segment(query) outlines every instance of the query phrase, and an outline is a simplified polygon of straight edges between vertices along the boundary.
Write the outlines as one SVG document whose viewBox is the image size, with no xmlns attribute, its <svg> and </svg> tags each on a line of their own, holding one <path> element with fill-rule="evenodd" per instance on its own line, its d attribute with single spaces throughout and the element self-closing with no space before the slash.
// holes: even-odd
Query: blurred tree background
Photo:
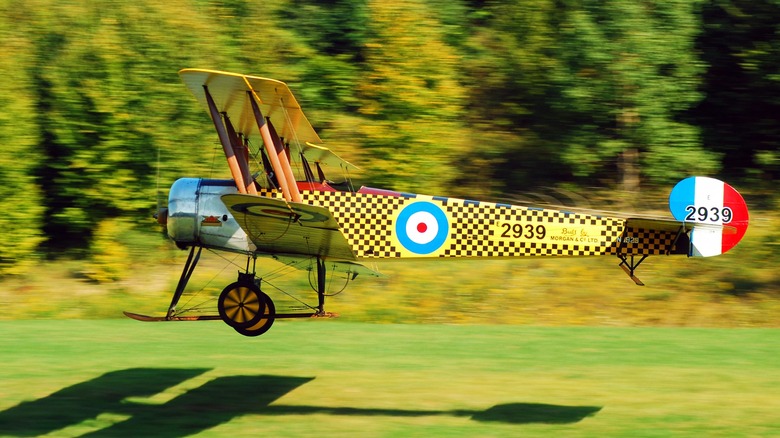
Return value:
<svg viewBox="0 0 780 438">
<path fill-rule="evenodd" d="M 537 0 L 515 1 L 445 0 L 328 0 L 220 1 L 4 0 L 0 5 L 1 72 L 0 155 L 0 223 L 9 241 L 0 248 L 0 275 L 14 274 L 38 259 L 79 258 L 97 266 L 126 258 L 121 235 L 148 222 L 171 182 L 182 176 L 224 176 L 218 143 L 206 115 L 180 82 L 176 71 L 188 67 L 226 70 L 275 78 L 289 83 L 321 136 L 341 155 L 363 167 L 359 181 L 406 191 L 479 198 L 549 187 L 587 188 L 595 186 L 632 192 L 666 185 L 691 174 L 727 177 L 736 185 L 757 187 L 771 183 L 780 171 L 780 0 Z M 110 280 L 121 274 L 95 268 L 94 280 Z"/>
</svg>

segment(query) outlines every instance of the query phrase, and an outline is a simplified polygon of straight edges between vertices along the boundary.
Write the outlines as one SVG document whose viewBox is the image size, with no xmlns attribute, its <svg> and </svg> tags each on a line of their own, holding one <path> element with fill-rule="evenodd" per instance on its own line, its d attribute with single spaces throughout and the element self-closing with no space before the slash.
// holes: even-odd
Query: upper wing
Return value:
<svg viewBox="0 0 780 438">
<path fill-rule="evenodd" d="M 264 116 L 269 117 L 279 136 L 288 140 L 296 139 L 302 144 L 306 142 L 321 143 L 321 140 L 305 116 L 299 104 L 285 83 L 271 79 L 219 71 L 198 69 L 183 69 L 179 73 L 184 83 L 202 105 L 208 109 L 206 95 L 203 87 L 206 85 L 220 112 L 226 113 L 238 132 L 253 139 L 258 145 L 262 142 L 246 91 L 253 90 L 262 102 L 258 102 Z"/>
<path fill-rule="evenodd" d="M 328 209 L 322 207 L 295 203 L 288 203 L 283 200 L 243 194 L 228 194 L 221 197 L 222 201 L 259 251 L 272 254 L 303 255 L 351 261 L 357 260 L 355 254 L 340 230 L 339 226 Z"/>
<path fill-rule="evenodd" d="M 257 103 L 263 115 L 269 118 L 278 135 L 287 141 L 292 141 L 301 146 L 299 150 L 310 163 L 316 163 L 322 170 L 337 169 L 343 172 L 358 167 L 342 159 L 328 148 L 314 144 L 323 142 L 309 122 L 291 91 L 285 83 L 271 79 L 219 71 L 196 69 L 183 69 L 179 73 L 184 83 L 205 109 L 209 108 L 204 87 L 208 87 L 209 93 L 212 97 L 219 112 L 226 114 L 237 132 L 257 145 L 263 143 L 247 92 L 252 91 L 261 101 Z M 294 153 L 291 158 L 294 162 L 300 160 Z"/>
</svg>

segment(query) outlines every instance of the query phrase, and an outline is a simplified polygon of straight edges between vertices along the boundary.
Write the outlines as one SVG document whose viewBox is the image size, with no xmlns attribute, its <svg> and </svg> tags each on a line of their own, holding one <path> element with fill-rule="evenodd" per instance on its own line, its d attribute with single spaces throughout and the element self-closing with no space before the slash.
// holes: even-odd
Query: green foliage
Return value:
<svg viewBox="0 0 780 438">
<path fill-rule="evenodd" d="M 691 2 L 638 2 L 624 1 L 559 3 L 551 0 L 494 6 L 491 25 L 479 30 L 471 41 L 477 53 L 469 69 L 481 78 L 474 86 L 479 92 L 471 101 L 496 128 L 514 133 L 520 139 L 505 149 L 505 164 L 498 168 L 498 175 L 505 174 L 517 185 L 531 185 L 552 180 L 545 172 L 560 180 L 572 178 L 580 183 L 595 178 L 617 181 L 621 174 L 636 167 L 652 183 L 669 183 L 689 173 L 710 173 L 718 169 L 717 156 L 701 148 L 697 128 L 679 121 L 680 114 L 701 99 L 697 88 L 702 67 L 693 49 L 697 23 Z M 637 150 L 640 159 L 627 163 L 618 160 L 628 150 Z"/>
<path fill-rule="evenodd" d="M 691 119 L 703 129 L 704 143 L 710 148 L 723 154 L 724 171 L 731 176 L 753 176 L 770 181 L 780 176 L 780 167 L 763 159 L 780 149 L 780 126 L 777 122 L 777 115 L 780 111 L 780 25 L 777 18 L 780 13 L 780 3 L 776 0 L 709 0 L 701 8 L 701 31 L 696 48 L 707 65 L 702 90 L 706 95 L 700 105 L 691 112 Z"/>
<path fill-rule="evenodd" d="M 385 2 L 375 1 L 369 3 L 370 17 L 369 35 L 365 54 L 367 70 L 357 84 L 360 102 L 360 114 L 363 118 L 360 134 L 363 149 L 362 161 L 379 186 L 393 186 L 399 190 L 411 191 L 417 189 L 432 192 L 440 191 L 451 179 L 449 165 L 468 153 L 463 146 L 467 133 L 460 119 L 462 114 L 463 92 L 459 82 L 458 68 L 460 57 L 453 47 L 446 44 L 444 35 L 435 13 L 424 2 L 416 1 Z"/>
<path fill-rule="evenodd" d="M 337 57 L 342 56 L 350 62 L 362 62 L 364 58 L 364 50 L 366 42 L 366 32 L 370 22 L 365 0 L 333 0 L 324 2 L 313 0 L 291 0 L 280 9 L 280 17 L 286 22 L 295 23 L 295 30 L 311 48 L 322 54 Z"/>
<path fill-rule="evenodd" d="M 120 219 L 110 219 L 100 222 L 96 227 L 90 250 L 92 257 L 86 264 L 83 274 L 92 280 L 101 283 L 121 280 L 127 277 L 131 269 L 131 261 L 129 257 L 129 251 L 122 241 L 123 234 L 130 228 L 129 224 Z"/>
<path fill-rule="evenodd" d="M 63 5 L 52 7 L 58 20 L 54 21 L 42 11 L 31 6 L 19 24 L 35 30 L 29 34 L 35 57 L 30 67 L 37 110 L 35 118 L 39 149 L 44 154 L 34 157 L 42 189 L 47 199 L 44 228 L 49 239 L 47 247 L 56 251 L 89 246 L 93 230 L 103 219 L 121 216 L 145 216 L 154 206 L 155 169 L 157 152 L 168 145 L 176 162 L 187 156 L 175 149 L 178 126 L 170 122 L 179 118 L 187 107 L 169 94 L 176 81 L 175 72 L 183 61 L 159 47 L 164 38 L 177 36 L 152 8 L 93 3 L 79 7 Z"/>
<path fill-rule="evenodd" d="M 0 69 L 5 77 L 0 82 L 0 135 L 4 143 L 0 150 L 0 229 L 4 230 L 4 242 L 0 247 L 0 275 L 18 272 L 36 260 L 37 247 L 43 238 L 41 229 L 42 225 L 43 201 L 40 188 L 32 172 L 38 161 L 36 144 L 34 115 L 36 106 L 32 92 L 33 84 L 28 71 L 31 60 L 28 54 L 32 49 L 32 45 L 22 37 L 14 35 L 11 22 L 0 20 L 0 33 L 5 51 L 18 56 L 0 56 Z M 0 16 L 11 10 L 9 6 L 7 11 L 5 7 L 0 7 Z"/>
<path fill-rule="evenodd" d="M 272 2 L 179 0 L 175 2 L 9 0 L 0 5 L 0 38 L 3 44 L 0 133 L 6 144 L 0 153 L 2 227 L 11 231 L 9 244 L 0 250 L 0 274 L 11 272 L 38 255 L 94 257 L 98 230 L 114 220 L 147 221 L 175 178 L 194 175 L 218 177 L 227 175 L 208 116 L 186 93 L 175 72 L 192 66 L 243 72 L 281 79 L 291 85 L 317 130 L 341 155 L 363 167 L 362 182 L 400 190 L 472 197 L 494 197 L 506 192 L 565 183 L 570 187 L 619 184 L 632 191 L 641 184 L 666 184 L 693 173 L 724 173 L 771 180 L 777 173 L 778 128 L 775 119 L 778 91 L 777 1 L 556 1 L 496 2 L 420 0 L 394 2 L 359 0 L 277 0 Z"/>
</svg>

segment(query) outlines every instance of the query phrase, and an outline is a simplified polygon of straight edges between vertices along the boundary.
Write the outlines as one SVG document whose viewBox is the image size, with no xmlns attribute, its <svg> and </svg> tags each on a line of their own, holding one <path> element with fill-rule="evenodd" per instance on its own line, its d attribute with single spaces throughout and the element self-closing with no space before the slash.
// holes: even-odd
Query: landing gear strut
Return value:
<svg viewBox="0 0 780 438">
<path fill-rule="evenodd" d="M 178 283 L 174 293 L 166 315 L 166 319 L 174 319 L 176 312 L 176 307 L 193 272 L 199 260 L 202 251 L 202 247 L 197 247 L 197 253 L 195 246 L 192 246 Z"/>
<path fill-rule="evenodd" d="M 268 295 L 263 292 L 256 281 L 254 272 L 239 273 L 238 280 L 224 288 L 218 299 L 217 306 L 220 318 L 240 334 L 247 336 L 258 336 L 269 330 L 277 318 L 314 317 L 332 316 L 324 311 L 327 269 L 324 260 L 317 258 L 317 288 L 318 304 L 315 313 L 276 314 L 274 303 Z"/>
<path fill-rule="evenodd" d="M 217 300 L 218 315 L 210 314 L 190 315 L 189 311 L 195 311 L 198 307 L 182 310 L 179 315 L 176 308 L 200 258 L 202 247 L 192 246 L 167 312 L 165 316 L 151 316 L 124 311 L 125 315 L 133 319 L 146 322 L 163 321 L 189 321 L 222 320 L 240 334 L 251 337 L 261 335 L 270 329 L 276 319 L 290 318 L 330 317 L 335 315 L 324 311 L 327 283 L 327 269 L 325 261 L 320 258 L 316 258 L 317 276 L 317 285 L 316 290 L 318 298 L 317 307 L 308 306 L 312 311 L 295 313 L 277 313 L 272 299 L 260 289 L 260 281 L 255 279 L 255 266 L 250 267 L 250 262 L 255 261 L 253 257 L 248 258 L 245 273 L 238 273 L 238 279 L 224 288 Z"/>
<path fill-rule="evenodd" d="M 326 280 L 326 271 L 325 262 L 321 258 L 317 258 L 317 291 L 318 299 L 317 316 L 325 316 L 324 305 L 325 300 Z"/>
</svg>

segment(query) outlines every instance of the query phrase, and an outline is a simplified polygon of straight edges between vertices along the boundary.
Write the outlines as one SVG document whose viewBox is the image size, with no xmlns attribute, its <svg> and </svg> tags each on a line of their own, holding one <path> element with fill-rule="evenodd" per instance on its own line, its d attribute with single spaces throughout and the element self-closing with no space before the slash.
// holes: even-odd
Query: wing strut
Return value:
<svg viewBox="0 0 780 438">
<path fill-rule="evenodd" d="M 255 185 L 250 181 L 245 181 L 243 177 L 244 173 L 249 174 L 249 171 L 243 172 L 239 161 L 233 148 L 230 137 L 222 120 L 222 117 L 206 85 L 203 85 L 203 87 L 208 105 L 210 114 L 221 143 L 233 178 L 240 193 L 248 193 L 247 184 Z"/>
<path fill-rule="evenodd" d="M 250 172 L 248 156 L 248 150 L 244 145 L 228 117 L 227 113 L 222 113 L 225 126 L 239 165 L 242 173 L 242 177 L 246 187 L 247 193 L 257 195 L 257 190 Z"/>
<path fill-rule="evenodd" d="M 268 154 L 261 150 L 260 154 L 262 161 L 264 170 L 266 174 L 266 177 L 271 187 L 278 190 L 280 188 L 280 184 L 278 179 L 276 175 L 276 171 L 271 164 Z"/>
<path fill-rule="evenodd" d="M 315 181 L 313 172 L 309 163 L 304 154 L 300 154 L 301 161 L 304 172 L 306 176 L 306 181 L 310 183 L 312 183 Z"/>
<path fill-rule="evenodd" d="M 267 124 L 258 104 L 258 97 L 247 81 L 248 90 L 247 95 L 252 107 L 254 116 L 270 161 L 282 190 L 284 198 L 289 202 L 296 202 L 300 203 L 302 199 L 297 187 L 286 153 L 280 141 L 277 142 L 278 136 L 272 134 L 270 126 L 270 120 Z"/>
<path fill-rule="evenodd" d="M 284 175 L 289 184 L 292 201 L 300 203 L 302 200 L 289 159 L 288 152 L 283 143 L 270 119 L 268 119 L 267 122 L 268 129 L 276 151 L 279 157 L 282 169 L 284 171 Z"/>
</svg>

